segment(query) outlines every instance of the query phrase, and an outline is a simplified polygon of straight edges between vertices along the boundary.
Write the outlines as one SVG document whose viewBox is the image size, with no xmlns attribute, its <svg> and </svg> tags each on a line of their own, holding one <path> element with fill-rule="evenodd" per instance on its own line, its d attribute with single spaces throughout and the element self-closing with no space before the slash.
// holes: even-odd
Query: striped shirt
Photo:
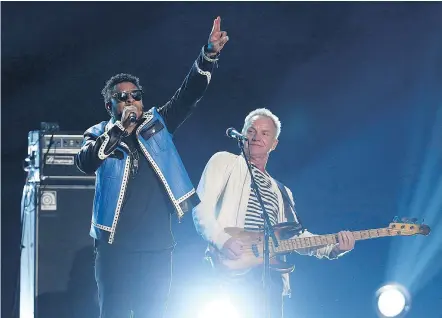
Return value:
<svg viewBox="0 0 442 318">
<path fill-rule="evenodd" d="M 278 198 L 273 189 L 270 177 L 252 164 L 252 170 L 263 202 L 270 219 L 271 225 L 276 225 L 278 218 Z M 257 198 L 251 183 L 250 188 L 250 195 L 245 219 L 244 230 L 253 231 L 263 230 L 264 222 L 261 206 Z"/>
</svg>

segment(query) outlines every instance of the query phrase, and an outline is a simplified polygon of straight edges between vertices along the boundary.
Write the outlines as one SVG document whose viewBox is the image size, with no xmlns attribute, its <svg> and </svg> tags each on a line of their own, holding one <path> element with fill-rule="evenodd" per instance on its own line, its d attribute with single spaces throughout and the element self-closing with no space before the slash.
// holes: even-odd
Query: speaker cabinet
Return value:
<svg viewBox="0 0 442 318">
<path fill-rule="evenodd" d="M 97 289 L 94 276 L 94 256 L 93 239 L 89 236 L 94 190 L 94 185 L 78 185 L 74 186 L 64 185 L 26 185 L 23 193 L 22 206 L 23 239 L 21 261 L 20 298 L 20 318 L 87 317 L 98 317 Z"/>
</svg>

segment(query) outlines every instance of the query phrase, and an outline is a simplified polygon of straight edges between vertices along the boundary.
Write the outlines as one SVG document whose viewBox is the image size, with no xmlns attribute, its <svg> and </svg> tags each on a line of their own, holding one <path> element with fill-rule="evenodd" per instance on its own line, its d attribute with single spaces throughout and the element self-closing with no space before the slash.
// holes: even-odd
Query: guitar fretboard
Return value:
<svg viewBox="0 0 442 318">
<path fill-rule="evenodd" d="M 326 235 L 320 235 L 308 237 L 288 239 L 289 240 L 282 240 L 278 241 L 279 245 L 273 250 L 277 253 L 281 253 L 293 251 L 300 249 L 329 245 L 338 243 L 338 234 L 330 234 Z M 376 238 L 390 236 L 398 236 L 402 235 L 401 230 L 402 229 L 381 228 L 379 229 L 375 229 L 356 231 L 352 232 L 356 240 L 363 240 Z"/>
</svg>

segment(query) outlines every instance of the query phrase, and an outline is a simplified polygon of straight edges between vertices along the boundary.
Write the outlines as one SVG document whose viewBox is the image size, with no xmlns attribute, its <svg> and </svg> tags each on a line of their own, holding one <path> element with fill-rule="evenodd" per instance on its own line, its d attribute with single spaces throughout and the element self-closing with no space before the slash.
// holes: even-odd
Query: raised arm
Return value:
<svg viewBox="0 0 442 318">
<path fill-rule="evenodd" d="M 172 135 L 180 125 L 190 116 L 205 92 L 210 82 L 214 67 L 218 60 L 220 52 L 229 39 L 226 32 L 220 29 L 221 18 L 217 17 L 214 21 L 207 45 L 202 48 L 201 52 L 196 60 L 193 64 L 191 69 L 180 87 L 169 101 L 164 105 L 158 109 L 159 112 L 165 120 L 169 131 Z"/>
</svg>

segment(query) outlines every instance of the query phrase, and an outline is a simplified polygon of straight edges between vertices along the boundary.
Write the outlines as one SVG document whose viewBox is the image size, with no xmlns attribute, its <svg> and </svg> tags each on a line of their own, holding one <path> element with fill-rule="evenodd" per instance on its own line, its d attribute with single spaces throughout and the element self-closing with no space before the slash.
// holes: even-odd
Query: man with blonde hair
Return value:
<svg viewBox="0 0 442 318">
<path fill-rule="evenodd" d="M 198 195 L 201 201 L 193 210 L 193 218 L 197 231 L 208 242 L 210 251 L 215 251 L 224 258 L 231 260 L 238 260 L 247 251 L 241 239 L 224 232 L 225 227 L 236 227 L 250 232 L 262 231 L 264 226 L 261 207 L 252 185 L 252 179 L 245 159 L 242 154 L 238 155 L 227 152 L 218 152 L 213 155 L 207 163 L 200 180 L 197 190 Z M 272 226 L 289 221 L 299 223 L 295 209 L 295 205 L 292 193 L 288 188 L 270 176 L 266 169 L 270 153 L 276 149 L 281 129 L 281 123 L 278 117 L 266 108 L 258 108 L 246 115 L 242 132 L 247 139 L 244 146 L 246 157 L 250 161 L 254 178 Z M 262 287 L 262 267 L 254 267 L 242 275 L 232 277 L 220 276 L 232 299 L 244 309 L 240 316 L 254 318 L 263 316 L 262 305 L 265 299 L 265 293 Z M 289 274 L 285 273 L 272 272 L 269 286 L 271 317 L 283 318 L 283 298 L 290 294 Z M 297 252 L 301 254 L 322 258 L 335 259 L 354 248 L 355 240 L 351 232 L 343 231 L 338 234 L 339 243 L 322 246 L 318 248 L 307 248 Z M 305 229 L 299 237 L 307 237 L 314 235 Z"/>
</svg>

